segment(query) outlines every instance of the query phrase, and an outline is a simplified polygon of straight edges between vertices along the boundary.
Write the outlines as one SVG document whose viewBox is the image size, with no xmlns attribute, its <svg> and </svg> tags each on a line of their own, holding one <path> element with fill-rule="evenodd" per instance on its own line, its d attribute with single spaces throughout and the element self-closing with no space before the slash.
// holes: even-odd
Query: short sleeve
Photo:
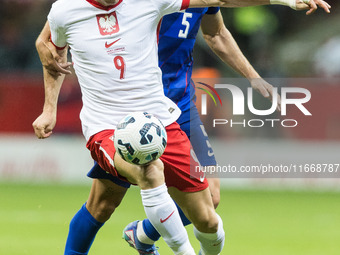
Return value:
<svg viewBox="0 0 340 255">
<path fill-rule="evenodd" d="M 186 9 L 189 7 L 190 0 L 161 0 L 163 1 L 157 0 L 152 0 L 154 4 L 158 10 L 161 15 L 162 16 L 176 12 Z"/>
<path fill-rule="evenodd" d="M 207 14 L 216 14 L 220 9 L 220 7 L 209 7 L 206 13 Z"/>
<path fill-rule="evenodd" d="M 49 14 L 48 17 L 51 33 L 51 42 L 55 45 L 57 49 L 61 49 L 65 48 L 67 43 L 66 40 L 65 29 L 62 22 L 62 17 L 63 17 L 62 13 L 58 13 L 58 7 L 57 2 L 53 4 Z"/>
</svg>

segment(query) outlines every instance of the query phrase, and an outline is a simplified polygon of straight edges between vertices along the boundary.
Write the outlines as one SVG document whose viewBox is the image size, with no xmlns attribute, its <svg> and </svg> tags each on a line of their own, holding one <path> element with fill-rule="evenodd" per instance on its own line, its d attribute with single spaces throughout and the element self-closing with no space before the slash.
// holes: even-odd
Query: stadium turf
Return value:
<svg viewBox="0 0 340 255">
<path fill-rule="evenodd" d="M 222 199 L 218 212 L 224 220 L 227 237 L 226 246 L 222 254 L 243 255 L 338 255 L 340 251 L 340 193 L 334 192 L 290 191 L 229 190 L 228 190 L 223 190 L 221 195 Z M 67 235 L 69 221 L 87 198 L 89 186 L 36 185 L 0 184 L 0 255 L 59 255 L 63 254 L 64 243 Z M 124 201 L 109 221 L 100 231 L 90 253 L 94 255 L 113 254 L 111 255 L 136 254 L 121 238 L 122 229 L 131 221 L 142 218 L 144 214 L 138 189 L 133 188 L 128 193 Z M 161 239 L 158 243 L 161 255 L 168 255 L 172 254 Z M 192 227 L 187 227 L 192 243 L 198 252 L 199 246 L 192 233 Z"/>
</svg>

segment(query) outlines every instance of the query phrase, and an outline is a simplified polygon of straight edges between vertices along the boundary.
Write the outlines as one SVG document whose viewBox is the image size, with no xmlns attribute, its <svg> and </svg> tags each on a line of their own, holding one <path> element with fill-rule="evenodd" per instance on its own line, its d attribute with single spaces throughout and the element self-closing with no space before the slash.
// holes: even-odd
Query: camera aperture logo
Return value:
<svg viewBox="0 0 340 255">
<path fill-rule="evenodd" d="M 254 108 L 253 95 L 253 89 L 248 87 L 246 97 L 241 89 L 235 85 L 227 84 L 216 84 L 212 86 L 201 82 L 197 82 L 204 87 L 197 87 L 197 89 L 203 90 L 206 94 L 202 94 L 201 103 L 201 115 L 207 115 L 207 93 L 212 99 L 216 107 L 217 103 L 213 93 L 219 101 L 221 106 L 223 106 L 221 96 L 221 92 L 217 93 L 216 89 L 222 90 L 222 92 L 231 93 L 232 99 L 232 112 L 233 116 L 245 116 L 245 105 L 251 113 L 258 116 L 267 116 L 273 114 L 276 110 L 278 106 L 278 89 L 273 87 L 273 96 L 270 109 L 261 110 Z M 281 109 L 280 113 L 282 117 L 287 115 L 287 105 L 293 105 L 306 116 L 310 116 L 312 115 L 304 105 L 306 103 L 310 101 L 311 97 L 310 91 L 304 88 L 294 87 L 281 87 L 281 99 L 280 101 Z M 276 118 L 246 119 L 236 121 L 232 119 L 218 118 L 214 118 L 212 124 L 214 128 L 218 125 L 227 125 L 231 127 L 239 126 L 240 127 L 246 127 L 259 128 L 269 124 L 272 127 L 279 125 L 283 127 L 296 127 L 299 122 L 295 119 Z M 293 95 L 301 95 L 297 98 L 293 98 Z"/>
<path fill-rule="evenodd" d="M 216 107 L 217 105 L 217 103 L 214 97 L 212 93 L 217 97 L 219 101 L 221 106 L 223 106 L 222 101 L 218 93 L 215 89 L 215 88 L 209 85 L 202 82 L 198 82 L 198 84 L 205 86 L 207 88 L 199 87 L 196 88 L 202 90 L 210 96 L 213 101 L 215 105 Z M 202 103 L 201 114 L 204 115 L 208 114 L 207 113 L 207 96 L 206 94 L 202 94 L 202 99 L 201 97 Z M 207 89 L 209 89 L 213 92 L 211 93 L 211 92 Z"/>
</svg>

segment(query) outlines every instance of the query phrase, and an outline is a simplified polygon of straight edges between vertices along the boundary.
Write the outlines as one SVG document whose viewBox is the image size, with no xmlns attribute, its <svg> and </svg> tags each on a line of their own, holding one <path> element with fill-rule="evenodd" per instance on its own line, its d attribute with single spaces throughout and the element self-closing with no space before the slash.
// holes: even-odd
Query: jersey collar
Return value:
<svg viewBox="0 0 340 255">
<path fill-rule="evenodd" d="M 123 0 L 119 0 L 116 4 L 108 6 L 105 6 L 94 0 L 85 0 L 95 7 L 103 10 L 108 11 L 118 6 Z"/>
</svg>

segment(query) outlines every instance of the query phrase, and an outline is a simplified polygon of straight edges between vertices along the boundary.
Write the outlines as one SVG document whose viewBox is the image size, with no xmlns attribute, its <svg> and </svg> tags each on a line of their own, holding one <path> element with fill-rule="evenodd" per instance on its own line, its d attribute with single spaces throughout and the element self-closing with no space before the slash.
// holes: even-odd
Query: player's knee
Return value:
<svg viewBox="0 0 340 255">
<path fill-rule="evenodd" d="M 149 164 L 141 167 L 140 174 L 139 172 L 138 184 L 142 190 L 143 189 L 154 188 L 159 186 L 164 183 L 164 174 L 163 169 L 164 171 L 164 166 L 161 160 L 157 160 L 153 161 Z"/>
<path fill-rule="evenodd" d="M 95 219 L 100 222 L 106 222 L 111 216 L 115 210 L 119 205 L 120 202 L 116 203 L 113 201 L 109 201 L 103 200 L 95 204 L 95 206 L 89 206 L 88 210 Z"/>
<path fill-rule="evenodd" d="M 200 217 L 196 219 L 193 223 L 196 228 L 201 232 L 206 233 L 216 233 L 218 230 L 218 225 L 219 223 L 216 213 L 207 213 L 205 214 L 201 214 Z"/>
<path fill-rule="evenodd" d="M 117 207 L 114 203 L 110 204 L 111 203 L 100 203 L 96 209 L 96 216 L 95 218 L 102 222 L 104 222 L 108 220 L 111 216 Z"/>
</svg>

